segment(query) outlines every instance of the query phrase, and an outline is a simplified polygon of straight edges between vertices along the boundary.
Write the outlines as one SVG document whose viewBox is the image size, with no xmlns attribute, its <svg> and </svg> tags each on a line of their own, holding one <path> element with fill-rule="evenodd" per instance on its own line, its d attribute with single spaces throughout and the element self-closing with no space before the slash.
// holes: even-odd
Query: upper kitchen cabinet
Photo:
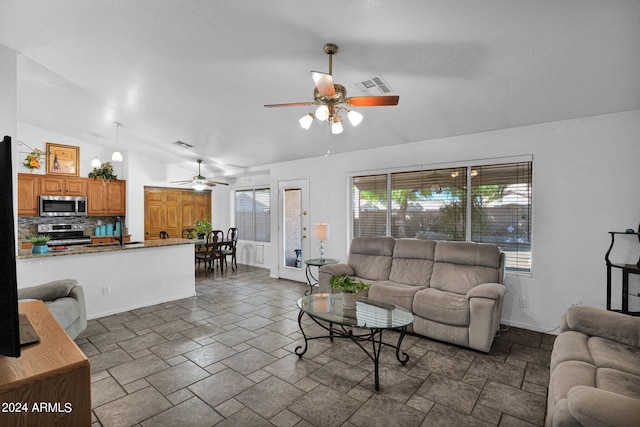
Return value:
<svg viewBox="0 0 640 427">
<path fill-rule="evenodd" d="M 39 206 L 38 201 L 40 180 L 38 175 L 26 174 L 18 173 L 18 189 L 17 193 L 18 205 L 18 216 L 39 216 Z"/>
<path fill-rule="evenodd" d="M 87 196 L 87 178 L 66 178 L 43 176 L 40 179 L 40 194 L 45 195 L 81 196 Z"/>
<path fill-rule="evenodd" d="M 122 180 L 113 180 L 104 182 L 102 179 L 92 180 L 87 180 L 87 214 L 90 216 L 124 216 L 126 212 L 126 181 Z"/>
</svg>

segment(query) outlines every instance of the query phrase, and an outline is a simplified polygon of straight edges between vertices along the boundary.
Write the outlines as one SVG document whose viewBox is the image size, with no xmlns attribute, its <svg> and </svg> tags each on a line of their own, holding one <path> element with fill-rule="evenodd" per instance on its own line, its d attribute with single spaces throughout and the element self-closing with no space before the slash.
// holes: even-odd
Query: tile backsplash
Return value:
<svg viewBox="0 0 640 427">
<path fill-rule="evenodd" d="M 114 223 L 116 217 L 111 216 L 105 217 L 94 216 L 78 217 L 57 217 L 53 218 L 45 217 L 26 217 L 20 216 L 18 219 L 18 234 L 17 238 L 20 240 L 27 239 L 29 236 L 37 234 L 37 224 L 84 224 L 85 228 L 85 234 L 89 236 L 95 236 L 95 227 L 100 224 L 105 224 Z M 126 218 L 123 217 L 123 221 L 126 225 Z"/>
</svg>

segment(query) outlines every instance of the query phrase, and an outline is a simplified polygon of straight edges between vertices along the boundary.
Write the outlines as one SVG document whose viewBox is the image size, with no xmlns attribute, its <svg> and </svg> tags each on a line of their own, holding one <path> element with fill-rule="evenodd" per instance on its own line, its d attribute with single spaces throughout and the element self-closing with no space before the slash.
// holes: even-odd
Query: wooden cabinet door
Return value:
<svg viewBox="0 0 640 427">
<path fill-rule="evenodd" d="M 43 176 L 40 180 L 40 193 L 43 195 L 65 195 L 65 180 L 62 178 L 58 178 Z"/>
<path fill-rule="evenodd" d="M 206 218 L 213 223 L 213 219 L 211 217 L 211 192 L 198 192 L 194 194 L 195 200 L 195 214 L 196 218 L 201 220 Z"/>
<path fill-rule="evenodd" d="M 79 196 L 83 197 L 87 196 L 87 178 L 66 178 L 65 183 L 64 194 L 68 196 Z"/>
<path fill-rule="evenodd" d="M 125 181 L 121 180 L 116 181 L 109 181 L 107 184 L 106 193 L 105 195 L 106 199 L 105 203 L 107 212 L 108 215 L 113 216 L 119 215 L 124 216 L 126 212 L 126 186 Z"/>
<path fill-rule="evenodd" d="M 195 212 L 195 200 L 193 192 L 184 192 L 183 190 L 181 200 L 181 229 L 188 228 L 192 227 L 196 217 Z"/>
<path fill-rule="evenodd" d="M 17 192 L 18 206 L 18 216 L 39 216 L 39 201 L 38 197 L 39 193 L 39 184 L 40 180 L 38 175 L 24 174 L 18 174 L 18 188 Z"/>
<path fill-rule="evenodd" d="M 87 215 L 102 216 L 106 215 L 106 184 L 100 179 L 95 180 L 90 180 L 87 184 Z"/>
</svg>

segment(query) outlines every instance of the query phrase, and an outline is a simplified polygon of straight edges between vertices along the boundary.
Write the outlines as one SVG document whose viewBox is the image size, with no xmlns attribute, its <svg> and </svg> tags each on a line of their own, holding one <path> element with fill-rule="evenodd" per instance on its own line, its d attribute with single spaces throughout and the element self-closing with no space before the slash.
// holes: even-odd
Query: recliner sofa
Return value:
<svg viewBox="0 0 640 427">
<path fill-rule="evenodd" d="M 320 267 L 319 292 L 331 292 L 329 282 L 332 276 L 349 275 L 370 285 L 367 297 L 400 306 L 414 313 L 415 320 L 410 331 L 421 335 L 486 352 L 490 350 L 495 334 L 499 330 L 504 296 L 506 290 L 503 284 L 504 278 L 505 257 L 498 247 L 491 244 L 413 239 L 397 239 L 390 237 L 357 237 L 352 242 L 347 264 L 334 264 Z"/>
<path fill-rule="evenodd" d="M 52 314 L 73 340 L 87 328 L 87 318 L 84 294 L 82 286 L 78 285 L 76 280 L 70 279 L 62 279 L 31 287 L 18 288 L 18 300 L 41 300 L 45 303 Z"/>
</svg>

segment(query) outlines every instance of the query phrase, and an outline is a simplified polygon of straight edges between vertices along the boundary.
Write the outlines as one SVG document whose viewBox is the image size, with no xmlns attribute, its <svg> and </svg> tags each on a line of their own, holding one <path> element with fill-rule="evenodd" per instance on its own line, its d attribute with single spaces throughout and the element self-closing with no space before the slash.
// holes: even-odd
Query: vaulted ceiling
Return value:
<svg viewBox="0 0 640 427">
<path fill-rule="evenodd" d="M 196 158 L 205 158 L 206 172 L 220 176 L 238 174 L 264 164 L 357 150 L 615 112 L 640 109 L 640 2 L 583 0 L 545 1 L 515 0 L 485 1 L 377 0 L 346 0 L 302 1 L 298 0 L 226 1 L 198 0 L 0 0 L 0 43 L 18 51 L 18 120 L 70 137 L 110 147 L 115 146 L 115 120 L 121 123 L 119 134 L 121 151 L 134 150 L 176 166 L 192 165 Z M 312 107 L 264 108 L 263 104 L 312 101 L 314 85 L 309 71 L 328 71 L 328 58 L 322 49 L 327 41 L 340 47 L 333 59 L 333 79 L 347 88 L 349 96 L 362 95 L 355 83 L 380 75 L 400 99 L 399 106 L 358 108 L 365 118 L 357 128 L 346 123 L 344 133 L 333 136 L 327 126 L 315 125 L 305 132 L 296 121 Z M 189 151 L 171 144 L 178 140 L 194 145 Z"/>
</svg>

